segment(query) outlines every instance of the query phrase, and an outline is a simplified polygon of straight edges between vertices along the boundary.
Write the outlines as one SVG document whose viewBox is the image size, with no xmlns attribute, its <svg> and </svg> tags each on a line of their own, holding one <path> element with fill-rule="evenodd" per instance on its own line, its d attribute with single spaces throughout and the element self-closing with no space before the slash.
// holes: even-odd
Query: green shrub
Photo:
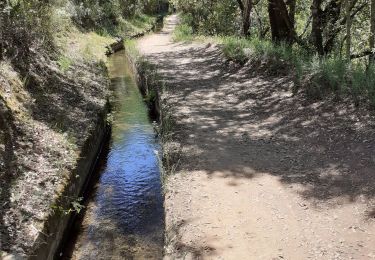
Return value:
<svg viewBox="0 0 375 260">
<path fill-rule="evenodd" d="M 74 6 L 73 19 L 78 25 L 87 30 L 94 30 L 103 35 L 109 34 L 112 35 L 122 35 L 127 32 L 138 31 L 150 26 L 155 19 L 152 15 L 156 15 L 159 10 L 159 4 L 162 5 L 166 3 L 166 1 L 160 1 L 152 0 L 145 2 L 134 0 L 109 0 L 105 1 L 89 0 L 73 0 Z M 145 11 L 148 15 L 143 14 Z"/>
<path fill-rule="evenodd" d="M 181 24 L 177 26 L 176 27 L 173 34 L 173 39 L 176 41 L 192 41 L 194 37 L 193 36 L 193 28 L 186 24 Z"/>
<path fill-rule="evenodd" d="M 225 56 L 230 60 L 236 61 L 240 63 L 242 63 L 247 62 L 245 61 L 249 59 L 249 57 L 245 52 L 246 48 L 250 47 L 250 42 L 243 38 L 235 37 L 226 37 L 222 39 L 222 49 Z"/>
<path fill-rule="evenodd" d="M 363 72 L 365 72 L 365 68 L 361 65 L 354 65 L 352 68 L 352 82 L 350 90 L 349 88 L 348 90 L 353 97 L 354 99 L 355 104 L 358 105 L 360 100 L 360 98 L 364 93 L 365 95 L 367 80 L 367 75 Z"/>
<path fill-rule="evenodd" d="M 52 50 L 54 49 L 53 34 L 54 29 L 51 23 L 51 18 L 50 14 L 52 11 L 51 5 L 43 1 L 31 0 L 15 0 L 13 1 L 4 1 L 0 5 L 0 33 L 0 59 L 10 58 L 15 68 L 24 76 L 28 73 L 31 58 L 33 57 L 32 49 L 45 53 L 44 49 Z"/>
<path fill-rule="evenodd" d="M 178 10 L 181 10 L 185 17 L 182 19 L 182 23 L 187 25 L 192 28 L 194 33 L 205 35 L 230 35 L 235 34 L 239 30 L 237 2 L 232 0 L 210 1 L 182 0 L 172 0 L 171 2 L 175 5 Z"/>
<path fill-rule="evenodd" d="M 359 89 L 363 91 L 361 93 L 365 92 L 370 104 L 374 109 L 375 107 L 375 65 L 371 65 L 367 68 L 364 68 L 364 66 L 357 68 L 356 77 L 353 77 L 353 85 L 354 85 Z"/>
<path fill-rule="evenodd" d="M 331 90 L 341 92 L 341 90 L 346 87 L 345 86 L 348 80 L 347 76 L 348 68 L 348 62 L 342 59 L 335 57 L 330 57 L 326 58 L 323 58 L 320 65 L 321 69 L 321 76 L 324 80 L 323 85 L 327 88 Z"/>
</svg>

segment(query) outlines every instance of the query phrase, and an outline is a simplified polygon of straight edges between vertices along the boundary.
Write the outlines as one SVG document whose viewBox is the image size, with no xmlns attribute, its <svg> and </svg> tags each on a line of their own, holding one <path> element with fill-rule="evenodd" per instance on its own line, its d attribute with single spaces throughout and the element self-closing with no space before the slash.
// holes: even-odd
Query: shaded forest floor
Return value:
<svg viewBox="0 0 375 260">
<path fill-rule="evenodd" d="M 357 108 L 345 102 L 336 103 L 333 98 L 311 102 L 301 93 L 292 96 L 292 80 L 287 77 L 270 77 L 251 64 L 242 67 L 226 62 L 219 48 L 210 44 L 172 42 L 171 35 L 178 21 L 177 16 L 172 16 L 167 19 L 165 27 L 161 32 L 139 40 L 139 49 L 148 60 L 156 65 L 166 85 L 162 100 L 173 116 L 172 137 L 165 146 L 170 148 L 169 155 L 175 162 L 174 172 L 168 177 L 165 184 L 166 236 L 166 259 L 249 259 L 375 259 L 375 119 L 373 113 L 364 108 Z"/>
</svg>

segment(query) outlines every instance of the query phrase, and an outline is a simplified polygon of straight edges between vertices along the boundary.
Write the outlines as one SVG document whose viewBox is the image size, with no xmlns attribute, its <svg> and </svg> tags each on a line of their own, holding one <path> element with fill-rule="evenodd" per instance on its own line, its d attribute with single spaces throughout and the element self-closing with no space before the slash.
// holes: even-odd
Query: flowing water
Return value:
<svg viewBox="0 0 375 260">
<path fill-rule="evenodd" d="M 71 244 L 67 258 L 72 259 L 158 259 L 162 258 L 164 221 L 163 212 L 163 203 L 158 155 L 160 148 L 152 125 L 149 118 L 148 112 L 137 86 L 124 52 L 119 52 L 111 56 L 109 70 L 115 98 L 113 110 L 113 124 L 111 140 L 106 158 L 101 162 L 98 180 L 94 186 L 85 212 L 77 233 Z"/>
</svg>

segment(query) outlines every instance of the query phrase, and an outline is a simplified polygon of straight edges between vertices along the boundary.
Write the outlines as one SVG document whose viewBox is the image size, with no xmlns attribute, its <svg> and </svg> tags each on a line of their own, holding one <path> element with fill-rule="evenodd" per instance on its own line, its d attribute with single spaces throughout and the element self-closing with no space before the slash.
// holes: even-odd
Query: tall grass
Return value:
<svg viewBox="0 0 375 260">
<path fill-rule="evenodd" d="M 229 59 L 244 64 L 247 60 L 256 61 L 268 61 L 268 66 L 275 70 L 284 70 L 288 67 L 294 75 L 296 89 L 300 88 L 304 89 L 310 99 L 320 99 L 330 93 L 334 93 L 337 97 L 344 96 L 351 97 L 357 106 L 361 101 L 367 99 L 372 107 L 375 107 L 375 66 L 368 67 L 363 63 L 353 63 L 338 56 L 319 57 L 311 54 L 298 47 L 292 47 L 285 44 L 275 44 L 270 41 L 255 39 L 247 39 L 236 37 L 226 37 L 219 40 L 221 44 L 224 55 Z"/>
<path fill-rule="evenodd" d="M 243 38 L 233 37 L 226 37 L 221 39 L 222 43 L 223 43 L 222 48 L 224 54 L 228 59 L 236 61 L 243 63 L 248 60 L 248 59 L 251 54 L 245 51 L 252 46 L 250 46 L 250 42 Z"/>
<path fill-rule="evenodd" d="M 141 56 L 138 49 L 137 48 L 137 44 L 136 40 L 132 39 L 128 40 L 127 40 L 124 42 L 126 50 L 130 55 L 130 56 L 136 60 L 140 60 L 140 56 Z"/>
<path fill-rule="evenodd" d="M 57 62 L 61 71 L 64 72 L 65 72 L 70 68 L 72 64 L 72 60 L 68 57 L 64 56 L 60 56 Z"/>
<path fill-rule="evenodd" d="M 176 41 L 181 41 L 188 42 L 193 40 L 194 39 L 193 30 L 191 27 L 186 24 L 179 24 L 181 25 L 177 25 L 173 33 L 173 40 Z"/>
</svg>

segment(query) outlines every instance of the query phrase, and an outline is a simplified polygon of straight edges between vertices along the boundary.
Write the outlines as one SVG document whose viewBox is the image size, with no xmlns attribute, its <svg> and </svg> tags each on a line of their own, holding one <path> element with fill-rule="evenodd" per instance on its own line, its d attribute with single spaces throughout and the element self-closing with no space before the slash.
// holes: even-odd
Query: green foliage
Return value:
<svg viewBox="0 0 375 260">
<path fill-rule="evenodd" d="M 310 98 L 320 98 L 333 91 L 337 97 L 344 94 L 352 96 L 356 104 L 365 96 L 370 100 L 374 100 L 373 79 L 373 68 L 367 69 L 367 59 L 361 59 L 357 61 L 350 61 L 343 59 L 347 38 L 347 31 L 351 32 L 350 52 L 354 54 L 370 49 L 370 18 L 371 14 L 368 1 L 364 0 L 346 2 L 322 0 L 316 8 L 312 8 L 312 1 L 286 0 L 279 2 L 279 8 L 286 8 L 287 14 L 285 18 L 294 21 L 293 27 L 294 31 L 288 39 L 289 44 L 271 42 L 271 34 L 277 32 L 283 34 L 283 26 L 277 23 L 277 17 L 282 14 L 274 15 L 269 7 L 272 1 L 266 0 L 252 1 L 252 8 L 250 12 L 250 35 L 249 39 L 239 37 L 243 22 L 243 15 L 247 11 L 239 3 L 246 4 L 247 1 L 223 0 L 205 0 L 201 1 L 189 0 L 173 0 L 174 5 L 182 12 L 181 25 L 177 27 L 174 36 L 174 40 L 190 40 L 204 36 L 219 36 L 219 41 L 222 45 L 223 52 L 227 58 L 243 64 L 249 60 L 253 60 L 266 65 L 267 71 L 276 72 L 282 70 L 292 69 L 295 82 L 294 92 L 303 85 Z M 347 15 L 345 3 L 351 3 L 350 10 L 351 19 L 350 26 L 346 23 Z M 320 56 L 314 56 L 318 49 Z M 271 20 L 275 21 L 271 29 Z"/>
<path fill-rule="evenodd" d="M 110 0 L 106 1 L 88 0 L 74 0 L 75 6 L 74 4 L 75 10 L 73 19 L 78 24 L 85 29 L 90 30 L 95 30 L 102 35 L 127 34 L 125 33 L 134 29 L 131 27 L 140 28 L 152 24 L 153 19 L 150 15 L 158 13 L 161 5 L 166 3 L 166 1 L 151 0 L 143 2 L 135 0 Z"/>
<path fill-rule="evenodd" d="M 200 1 L 190 0 L 173 0 L 174 5 L 184 13 L 183 23 L 189 25 L 193 30 L 193 32 L 205 35 L 230 35 L 236 33 L 238 21 L 238 10 L 236 1 L 230 0 L 204 0 Z"/>
<path fill-rule="evenodd" d="M 57 62 L 61 71 L 64 72 L 65 72 L 70 68 L 72 64 L 72 60 L 69 58 L 65 56 L 60 56 Z"/>
<path fill-rule="evenodd" d="M 362 63 L 352 64 L 346 60 L 333 56 L 320 59 L 315 58 L 304 64 L 304 69 L 306 86 L 305 88 L 307 93 L 311 98 L 320 99 L 329 93 L 333 93 L 337 96 L 343 95 L 351 97 L 355 105 L 358 105 L 362 101 L 368 100 L 371 106 L 375 107 L 375 68 L 371 66 L 367 68 Z"/>
<path fill-rule="evenodd" d="M 193 34 L 193 29 L 187 24 L 181 24 L 177 25 L 173 33 L 173 39 L 176 41 L 186 41 L 184 42 L 192 41 L 194 37 Z"/>
<path fill-rule="evenodd" d="M 304 70 L 306 86 L 306 92 L 308 96 L 314 99 L 320 99 L 329 92 L 333 92 L 338 95 L 348 88 L 344 87 L 348 84 L 348 65 L 347 61 L 333 57 L 329 57 L 321 58 L 314 56 L 313 58 L 304 64 Z"/>
<path fill-rule="evenodd" d="M 41 51 L 44 49 L 53 49 L 53 27 L 51 24 L 51 4 L 35 0 L 14 0 L 0 3 L 0 34 L 1 38 L 0 45 L 0 59 L 8 58 L 22 75 L 28 74 L 29 67 L 29 63 L 31 56 L 31 50 Z"/>
<path fill-rule="evenodd" d="M 324 80 L 319 85 L 324 85 L 326 89 L 339 92 L 343 89 L 348 81 L 348 79 L 346 78 L 348 70 L 348 65 L 349 65 L 347 61 L 336 57 L 328 57 L 322 59 L 320 63 L 320 78 Z"/>
<path fill-rule="evenodd" d="M 299 49 L 294 49 L 290 46 L 286 44 L 276 44 L 268 40 L 262 40 L 258 38 L 253 38 L 247 39 L 239 37 L 224 37 L 219 40 L 222 45 L 223 51 L 225 55 L 228 59 L 236 61 L 242 63 L 250 59 L 255 61 L 262 60 L 271 60 L 275 63 L 277 62 L 281 62 L 285 64 L 289 64 L 299 68 L 301 60 L 305 59 L 306 52 L 305 54 Z"/>
<path fill-rule="evenodd" d="M 124 44 L 127 52 L 129 53 L 131 57 L 133 57 L 136 61 L 140 56 L 140 54 L 136 46 L 137 44 L 138 43 L 134 40 L 126 40 Z"/>
<path fill-rule="evenodd" d="M 250 42 L 247 40 L 243 38 L 235 37 L 226 37 L 222 39 L 223 45 L 222 49 L 224 54 L 228 59 L 236 61 L 240 63 L 243 63 L 249 59 L 249 56 L 245 54 L 245 49 L 246 49 L 250 46 Z"/>
<path fill-rule="evenodd" d="M 227 0 L 222 0 L 216 2 L 213 6 L 211 11 L 209 13 L 208 17 L 202 21 L 202 25 L 200 31 L 205 34 L 214 35 L 231 35 L 236 33 L 236 28 L 235 24 L 238 13 L 237 12 L 237 5 L 235 1 Z"/>
<path fill-rule="evenodd" d="M 354 97 L 355 97 L 357 101 L 362 95 L 365 95 L 368 99 L 370 101 L 370 105 L 374 108 L 375 108 L 375 65 L 371 65 L 366 68 L 362 65 L 361 64 L 357 64 L 352 67 L 351 76 L 352 81 L 351 88 L 351 92 Z"/>
<path fill-rule="evenodd" d="M 83 200 L 83 197 L 74 198 L 68 197 L 64 197 L 70 201 L 70 203 L 69 207 L 64 207 L 60 205 L 53 205 L 52 208 L 56 213 L 64 215 L 67 215 L 74 212 L 78 214 L 86 207 L 82 204 Z"/>
<path fill-rule="evenodd" d="M 221 44 L 224 55 L 229 59 L 244 64 L 247 60 L 258 61 L 268 61 L 267 65 L 274 73 L 286 68 L 290 68 L 294 73 L 294 79 L 297 87 L 304 86 L 307 95 L 313 99 L 320 99 L 330 93 L 334 93 L 337 96 L 343 95 L 351 97 L 357 106 L 361 100 L 367 99 L 371 105 L 375 107 L 375 66 L 366 67 L 363 63 L 359 62 L 354 64 L 338 56 L 319 57 L 308 52 L 300 48 L 290 46 L 286 44 L 276 44 L 270 41 L 257 38 L 246 39 L 239 37 L 222 37 L 217 39 Z"/>
<path fill-rule="evenodd" d="M 144 98 L 144 100 L 149 106 L 153 104 L 156 100 L 156 91 L 152 89 L 153 90 L 151 90 L 148 92 L 146 94 Z"/>
</svg>

